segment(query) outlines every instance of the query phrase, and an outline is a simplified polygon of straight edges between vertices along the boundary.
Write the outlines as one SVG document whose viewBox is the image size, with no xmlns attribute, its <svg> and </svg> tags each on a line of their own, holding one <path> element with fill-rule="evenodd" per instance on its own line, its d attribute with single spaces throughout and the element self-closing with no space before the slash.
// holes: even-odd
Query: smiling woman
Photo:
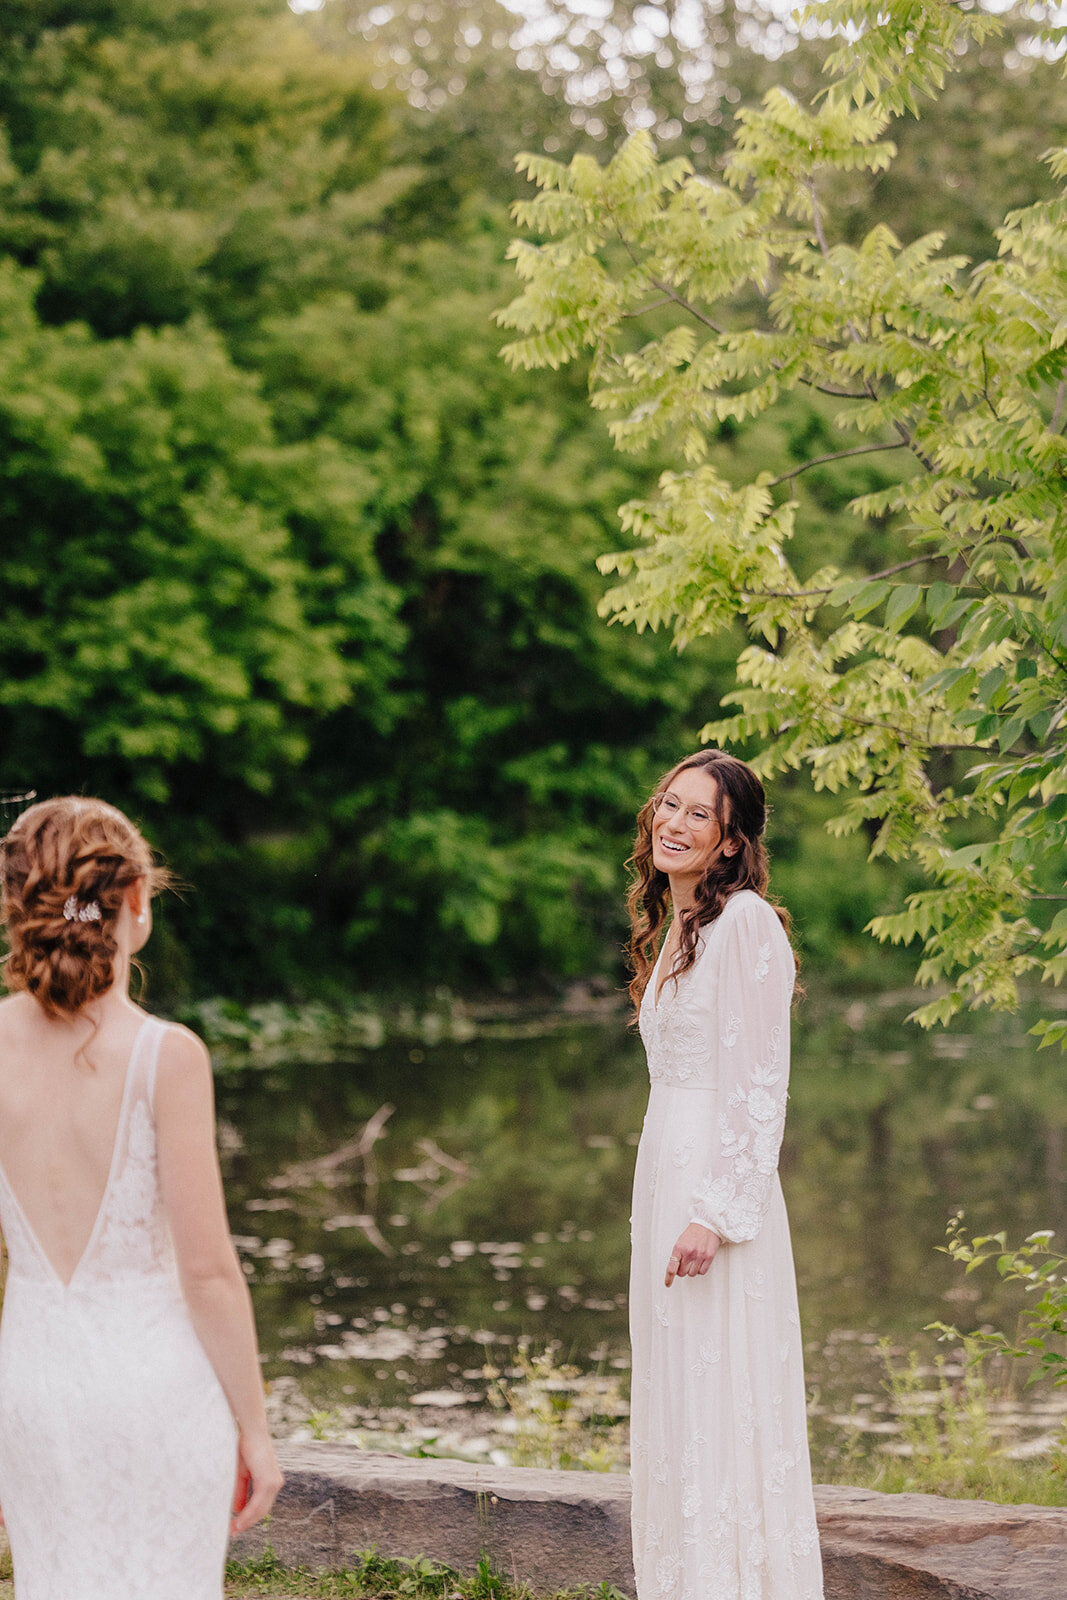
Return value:
<svg viewBox="0 0 1067 1600">
<path fill-rule="evenodd" d="M 799 1317 L 787 1217 L 777 1174 L 789 1068 L 789 1013 L 796 969 L 784 912 L 765 899 L 769 871 L 763 842 L 766 808 L 761 782 L 745 764 L 718 750 L 693 755 L 670 772 L 639 814 L 631 904 L 633 993 L 652 1084 L 634 1179 L 630 1313 L 633 1364 L 631 1440 L 634 1556 L 639 1600 L 820 1600 L 821 1566 L 811 1486 Z M 674 915 L 657 956 L 654 949 L 670 907 Z"/>
</svg>

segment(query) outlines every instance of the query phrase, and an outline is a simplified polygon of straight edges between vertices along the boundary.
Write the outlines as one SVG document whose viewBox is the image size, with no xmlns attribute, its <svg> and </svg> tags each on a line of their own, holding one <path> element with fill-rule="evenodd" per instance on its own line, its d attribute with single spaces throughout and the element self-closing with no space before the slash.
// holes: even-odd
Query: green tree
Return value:
<svg viewBox="0 0 1067 1600">
<path fill-rule="evenodd" d="M 265 0 L 223 0 L 217 5 L 117 0 L 74 6 L 58 3 L 11 6 L 0 73 L 1 370 L 0 518 L 4 552 L 0 709 L 5 780 L 45 790 L 93 788 L 133 808 L 198 892 L 167 917 L 169 981 L 199 966 L 210 984 L 290 986 L 309 965 L 308 852 L 299 891 L 275 841 L 306 808 L 305 773 L 322 718 L 347 706 L 359 739 L 380 738 L 400 709 L 392 684 L 405 639 L 399 590 L 383 576 L 363 510 L 369 480 L 358 456 L 327 437 L 294 439 L 249 355 L 261 323 L 323 293 L 379 293 L 374 254 L 382 208 L 411 178 L 385 159 L 391 132 L 388 102 L 367 87 L 364 66 L 316 47 L 292 17 Z"/>
<path fill-rule="evenodd" d="M 777 86 L 806 101 L 819 81 L 823 48 L 809 29 L 762 6 L 725 0 L 606 0 L 595 7 L 574 7 L 565 0 L 541 0 L 518 9 L 498 0 L 456 0 L 447 6 L 411 0 L 369 6 L 364 0 L 330 0 L 319 24 L 334 41 L 350 28 L 374 54 L 375 66 L 408 100 L 405 142 L 426 171 L 398 206 L 409 221 L 441 232 L 462 196 L 478 189 L 509 202 L 516 191 L 511 153 L 517 145 L 565 160 L 594 140 L 612 149 L 628 131 L 650 130 L 662 155 L 687 154 L 697 172 L 719 175 L 730 158 L 735 112 Z M 1058 68 L 1033 46 L 1034 20 L 1023 10 L 1006 13 L 1002 33 L 964 47 L 935 102 L 926 104 L 922 119 L 898 119 L 894 131 L 898 155 L 882 174 L 822 172 L 825 202 L 839 219 L 842 238 L 855 242 L 878 220 L 899 231 L 943 230 L 950 249 L 978 257 L 997 253 L 993 233 L 1008 209 L 1054 196 L 1056 181 L 1038 157 L 1063 138 L 1064 120 Z"/>
<path fill-rule="evenodd" d="M 269 0 L 220 0 L 219 5 L 118 0 L 75 6 L 13 5 L 0 76 L 1 175 L 0 522 L 5 553 L 0 698 L 3 780 L 44 790 L 92 787 L 134 808 L 195 892 L 167 911 L 169 981 L 256 992 L 350 987 L 355 981 L 548 979 L 615 960 L 619 868 L 636 798 L 694 729 L 714 652 L 678 663 L 664 641 L 639 641 L 599 627 L 593 558 L 637 475 L 611 454 L 572 374 L 560 376 L 552 408 L 529 377 L 501 369 L 490 313 L 504 291 L 507 215 L 470 180 L 451 186 L 463 204 L 440 210 L 432 239 L 418 199 L 434 192 L 434 149 L 412 150 L 392 97 L 368 88 L 365 54 L 321 39 Z"/>
<path fill-rule="evenodd" d="M 413 175 L 387 164 L 392 131 L 388 103 L 369 87 L 362 58 L 324 49 L 274 0 L 220 0 L 207 7 L 194 0 L 97 0 L 78 6 L 62 0 L 15 0 L 5 14 L 6 48 L 0 60 L 0 117 L 8 153 L 0 177 L 0 247 L 43 274 L 37 304 L 46 321 L 86 320 L 101 336 L 125 334 L 138 326 L 180 323 L 199 310 L 233 334 L 271 309 L 284 309 L 343 281 L 356 289 L 373 277 L 376 230 L 383 206 Z"/>
<path fill-rule="evenodd" d="M 521 974 L 531 983 L 612 963 L 619 944 L 620 874 L 637 799 L 699 725 L 709 674 L 725 680 L 728 653 L 705 648 L 680 662 L 664 640 L 637 640 L 598 622 L 595 557 L 610 535 L 616 503 L 639 484 L 639 468 L 613 458 L 574 374 L 556 376 L 551 406 L 525 376 L 502 368 L 491 313 L 505 287 L 503 218 L 481 205 L 454 240 L 420 242 L 407 256 L 403 289 L 372 311 L 336 298 L 264 324 L 258 356 L 264 384 L 295 440 L 329 437 L 359 459 L 368 481 L 362 511 L 384 574 L 401 594 L 406 647 L 392 683 L 402 711 L 384 738 L 360 739 L 355 707 L 336 711 L 318 730 L 311 759 L 315 816 L 326 834 L 316 886 L 329 924 L 338 929 L 343 958 L 380 979 L 395 973 L 399 950 L 426 976 L 468 982 Z"/>
<path fill-rule="evenodd" d="M 524 290 L 500 318 L 519 334 L 507 354 L 519 367 L 560 366 L 592 351 L 592 404 L 611 414 L 615 443 L 627 451 L 670 437 L 682 457 L 650 496 L 624 506 L 623 523 L 641 543 L 601 562 L 620 579 L 604 601 L 606 614 L 642 628 L 670 625 L 680 646 L 742 623 L 750 640 L 738 659 L 737 711 L 708 726 L 706 736 L 752 747 L 763 772 L 809 767 L 817 788 L 848 794 L 834 829 L 872 834 L 872 853 L 917 864 L 929 885 L 871 925 L 880 939 L 923 941 L 920 982 L 950 979 L 949 991 L 915 1013 L 924 1024 L 946 1020 L 965 1005 L 1013 1005 L 1019 977 L 1032 972 L 1057 982 L 1067 968 L 1067 909 L 1060 909 L 1067 810 L 1064 713 L 1067 672 L 1067 512 L 1064 499 L 1067 289 L 1062 266 L 1067 220 L 1063 194 L 1009 213 L 998 230 L 1000 257 L 972 268 L 932 233 L 903 244 L 884 223 L 849 243 L 824 202 L 846 176 L 884 173 L 894 155 L 886 130 L 941 85 L 964 51 L 996 37 L 1006 24 L 988 13 L 907 1 L 830 0 L 812 14 L 834 31 L 829 87 L 810 108 L 779 88 L 742 113 L 722 182 L 694 174 L 687 159 L 658 162 L 649 136 L 637 133 L 605 168 L 583 154 L 566 166 L 537 155 L 522 160 L 543 193 L 515 209 L 521 223 L 545 241 L 513 247 Z M 878 456 L 896 480 L 851 502 L 869 532 L 869 559 L 858 574 L 827 563 L 797 571 L 785 554 L 795 534 L 802 560 L 807 540 L 795 481 L 834 463 Z M 720 428 L 766 414 L 798 391 L 824 398 L 841 444 L 730 482 L 709 453 Z M 1067 150 L 1048 157 L 1055 180 L 1067 178 Z M 1067 1038 L 1067 1023 L 1052 1023 L 1045 1039 Z M 1034 25 L 1035 47 L 1059 37 Z"/>
</svg>

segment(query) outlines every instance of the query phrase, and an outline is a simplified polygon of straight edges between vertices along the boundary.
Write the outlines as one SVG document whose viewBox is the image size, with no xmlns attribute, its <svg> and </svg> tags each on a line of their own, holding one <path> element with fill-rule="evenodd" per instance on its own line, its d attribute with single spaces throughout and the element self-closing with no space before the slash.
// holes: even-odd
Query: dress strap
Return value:
<svg viewBox="0 0 1067 1600">
<path fill-rule="evenodd" d="M 155 1096 L 158 1061 L 162 1040 L 172 1025 L 158 1018 L 154 1018 L 148 1031 L 150 1036 L 147 1041 L 147 1057 L 145 1065 L 145 1087 L 147 1102 L 154 1117 L 155 1111 Z"/>
</svg>

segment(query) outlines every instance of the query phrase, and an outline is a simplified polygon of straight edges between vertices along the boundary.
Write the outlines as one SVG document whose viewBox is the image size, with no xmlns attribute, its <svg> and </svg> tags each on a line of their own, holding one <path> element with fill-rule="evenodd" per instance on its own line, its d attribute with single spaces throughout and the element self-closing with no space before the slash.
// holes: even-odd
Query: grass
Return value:
<svg viewBox="0 0 1067 1600">
<path fill-rule="evenodd" d="M 553 1597 L 539 1595 L 526 1584 L 517 1585 L 494 1574 L 483 1555 L 475 1574 L 465 1577 L 428 1559 L 391 1560 L 372 1551 L 361 1554 L 349 1568 L 338 1572 L 284 1569 L 270 1550 L 264 1556 L 248 1562 L 228 1564 L 226 1590 L 227 1600 L 257 1596 L 261 1600 L 368 1600 L 625 1600 L 617 1589 L 607 1584 L 557 1592 Z"/>
<path fill-rule="evenodd" d="M 496 1576 L 483 1556 L 475 1575 L 465 1577 L 426 1559 L 389 1560 L 370 1550 L 357 1557 L 351 1566 L 339 1573 L 283 1568 L 270 1550 L 263 1556 L 250 1561 L 228 1563 L 225 1587 L 226 1600 L 357 1600 L 625 1600 L 617 1589 L 607 1584 L 562 1591 L 550 1597 Z M 0 1552 L 0 1597 L 5 1600 L 13 1595 L 10 1554 L 5 1545 Z"/>
<path fill-rule="evenodd" d="M 489 1363 L 482 1370 L 489 1382 L 488 1401 L 496 1410 L 509 1409 L 517 1427 L 511 1453 L 514 1466 L 609 1472 L 626 1468 L 629 1406 L 623 1398 L 618 1378 L 602 1374 L 583 1375 L 577 1367 L 558 1363 L 558 1341 L 537 1352 L 521 1339 L 513 1354 L 516 1376 L 511 1379 Z"/>
<path fill-rule="evenodd" d="M 227 1563 L 225 1589 L 226 1600 L 359 1600 L 625 1600 L 618 1589 L 605 1583 L 560 1591 L 550 1597 L 523 1584 L 518 1585 L 493 1573 L 486 1557 L 482 1556 L 475 1574 L 465 1577 L 429 1559 L 386 1559 L 373 1550 L 359 1554 L 345 1570 L 330 1572 L 282 1567 L 272 1549 L 263 1555 L 248 1561 Z M 4 1534 L 0 1529 L 0 1600 L 13 1596 L 11 1555 Z"/>
<path fill-rule="evenodd" d="M 939 1356 L 932 1370 L 912 1351 L 901 1365 L 893 1359 L 886 1341 L 882 1348 L 886 1374 L 884 1385 L 898 1429 L 893 1452 L 863 1450 L 857 1433 L 841 1455 L 832 1481 L 891 1493 L 916 1492 L 958 1499 L 981 1499 L 1006 1504 L 1067 1505 L 1067 1427 L 1061 1430 L 1058 1440 L 1042 1455 L 1024 1460 L 1011 1455 L 1012 1435 L 997 1425 L 997 1415 L 1010 1407 L 1015 1388 L 1002 1363 L 990 1362 L 987 1350 L 974 1337 L 965 1337 L 952 1357 Z"/>
</svg>

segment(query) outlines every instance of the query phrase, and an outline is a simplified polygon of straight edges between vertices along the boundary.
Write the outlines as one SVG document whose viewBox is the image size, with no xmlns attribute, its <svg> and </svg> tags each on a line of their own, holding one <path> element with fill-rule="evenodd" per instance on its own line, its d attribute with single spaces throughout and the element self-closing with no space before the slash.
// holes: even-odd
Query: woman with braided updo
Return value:
<svg viewBox="0 0 1067 1600">
<path fill-rule="evenodd" d="M 685 759 L 664 777 L 639 814 L 630 894 L 632 990 L 652 1083 L 634 1179 L 630 1318 L 633 1353 L 631 1417 L 634 1553 L 638 1600 L 822 1600 L 823 1586 L 809 1462 L 801 1338 L 789 1229 L 777 1168 L 786 1110 L 791 1000 L 796 972 L 786 913 L 767 899 L 766 808 L 762 783 L 749 766 L 722 750 L 706 750 Z"/>
<path fill-rule="evenodd" d="M 41 802 L 23 813 L 0 844 L 0 903 L 9 950 L 4 973 L 10 996 L 0 1002 L 0 1225 L 9 1258 L 0 1339 L 0 1502 L 12 1549 L 17 1600 L 220 1600 L 228 1527 L 242 1531 L 267 1513 L 282 1483 L 266 1425 L 250 1297 L 229 1237 L 215 1147 L 211 1068 L 202 1043 L 187 1030 L 153 1019 L 128 997 L 130 969 L 151 931 L 151 899 L 166 880 L 140 833 L 120 811 L 98 800 L 69 797 Z"/>
</svg>

